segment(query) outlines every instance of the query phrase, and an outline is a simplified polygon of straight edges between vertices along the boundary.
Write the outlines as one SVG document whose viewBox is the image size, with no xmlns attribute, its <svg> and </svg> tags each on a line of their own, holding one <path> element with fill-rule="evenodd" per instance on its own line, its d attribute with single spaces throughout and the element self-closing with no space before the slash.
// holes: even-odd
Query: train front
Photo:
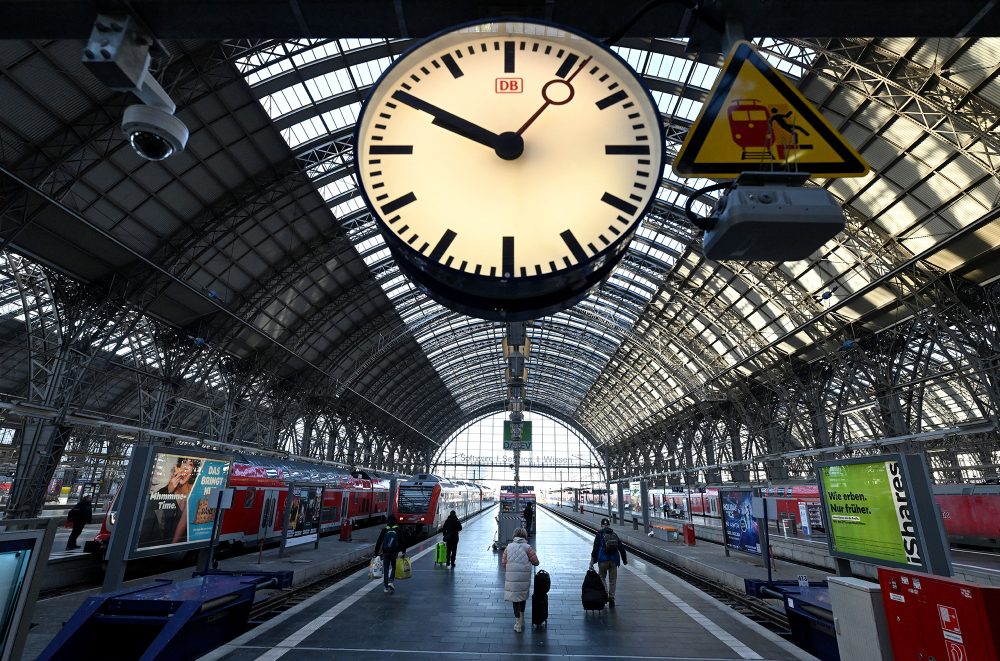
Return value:
<svg viewBox="0 0 1000 661">
<path fill-rule="evenodd" d="M 416 479 L 401 483 L 398 488 L 398 494 L 396 514 L 399 524 L 408 531 L 417 534 L 421 534 L 433 526 L 436 509 L 436 504 L 440 491 L 439 481 L 429 476 L 418 475 Z"/>
</svg>

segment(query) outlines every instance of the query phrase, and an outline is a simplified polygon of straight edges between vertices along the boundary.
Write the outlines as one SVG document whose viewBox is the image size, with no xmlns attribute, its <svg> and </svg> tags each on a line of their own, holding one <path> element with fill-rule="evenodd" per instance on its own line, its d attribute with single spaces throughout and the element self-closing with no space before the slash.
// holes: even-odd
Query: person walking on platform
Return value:
<svg viewBox="0 0 1000 661">
<path fill-rule="evenodd" d="M 527 503 L 525 507 L 523 515 L 525 522 L 525 529 L 528 534 L 526 537 L 531 534 L 532 528 L 532 523 L 533 513 L 531 503 Z"/>
<path fill-rule="evenodd" d="M 397 525 L 397 518 L 389 514 L 386 525 L 380 533 L 375 545 L 374 555 L 381 554 L 383 562 L 383 572 L 384 592 L 389 593 L 394 591 L 392 580 L 395 570 L 396 559 L 401 554 L 405 556 L 406 550 L 403 544 L 402 534 Z"/>
<path fill-rule="evenodd" d="M 459 539 L 459 533 L 462 529 L 462 525 L 458 518 L 455 509 L 451 511 L 442 527 L 443 539 L 447 547 L 446 566 L 455 567 L 455 561 Z"/>
<path fill-rule="evenodd" d="M 627 564 L 626 552 L 617 535 L 611 528 L 609 519 L 601 518 L 601 529 L 596 533 L 591 556 L 591 566 L 597 563 L 599 575 L 607 588 L 610 608 L 615 608 L 615 595 L 617 579 L 617 568 L 622 563 Z"/>
<path fill-rule="evenodd" d="M 80 500 L 67 514 L 67 519 L 72 525 L 72 530 L 67 543 L 66 550 L 72 550 L 80 548 L 76 542 L 84 527 L 92 522 L 92 510 L 91 499 L 89 495 L 85 495 Z"/>
<path fill-rule="evenodd" d="M 528 532 L 523 528 L 517 528 L 513 534 L 513 539 L 505 548 L 501 561 L 505 571 L 504 601 L 512 602 L 515 618 L 514 631 L 523 632 L 525 605 L 530 593 L 532 574 L 532 565 L 539 566 L 539 561 L 535 551 L 527 542 Z"/>
</svg>

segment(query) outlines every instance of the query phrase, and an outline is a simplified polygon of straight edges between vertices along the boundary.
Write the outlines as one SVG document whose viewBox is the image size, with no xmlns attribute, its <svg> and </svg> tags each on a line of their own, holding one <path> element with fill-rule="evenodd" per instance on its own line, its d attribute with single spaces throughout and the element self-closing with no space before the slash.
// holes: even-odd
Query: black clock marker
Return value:
<svg viewBox="0 0 1000 661">
<path fill-rule="evenodd" d="M 413 145 L 373 145 L 369 147 L 369 155 L 402 154 L 413 154 Z"/>
<path fill-rule="evenodd" d="M 449 53 L 440 57 L 454 78 L 462 77 L 464 73 L 457 63 L 452 55 Z"/>
<path fill-rule="evenodd" d="M 502 263 L 501 267 L 503 276 L 506 277 L 514 274 L 514 236 L 504 236 L 502 239 Z"/>
<path fill-rule="evenodd" d="M 581 245 L 571 230 L 564 230 L 560 235 L 577 261 L 581 263 L 587 260 L 587 256 Z"/>
<path fill-rule="evenodd" d="M 569 54 L 562 63 L 555 75 L 560 78 L 565 78 L 570 72 L 579 59 L 579 56 L 575 54 Z"/>
<path fill-rule="evenodd" d="M 650 147 L 647 145 L 606 145 L 605 150 L 606 155 L 642 155 L 650 153 Z"/>
<path fill-rule="evenodd" d="M 435 262 L 441 259 L 457 235 L 457 233 L 449 229 L 447 229 L 433 249 L 430 255 L 430 259 Z M 451 259 L 449 258 L 449 263 Z"/>
<path fill-rule="evenodd" d="M 516 45 L 514 41 L 504 41 L 504 73 L 515 73 L 515 47 Z"/>
<path fill-rule="evenodd" d="M 627 201 L 606 192 L 602 197 L 601 201 L 606 203 L 615 208 L 621 211 L 629 214 L 633 214 L 637 211 L 637 207 Z"/>
<path fill-rule="evenodd" d="M 623 89 L 618 91 L 596 102 L 597 108 L 603 110 L 627 98 L 627 94 Z"/>
<path fill-rule="evenodd" d="M 388 215 L 413 202 L 417 199 L 414 193 L 410 192 L 396 199 L 381 206 L 381 208 L 383 215 Z"/>
</svg>

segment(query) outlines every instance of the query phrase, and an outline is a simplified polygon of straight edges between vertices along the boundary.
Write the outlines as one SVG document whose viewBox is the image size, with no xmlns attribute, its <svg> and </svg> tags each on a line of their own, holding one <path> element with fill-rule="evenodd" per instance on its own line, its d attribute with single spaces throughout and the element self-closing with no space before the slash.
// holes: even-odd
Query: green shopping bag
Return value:
<svg viewBox="0 0 1000 661">
<path fill-rule="evenodd" d="M 395 572 L 394 579 L 403 580 L 411 578 L 411 563 L 409 558 L 405 556 L 401 556 L 396 559 Z"/>
</svg>

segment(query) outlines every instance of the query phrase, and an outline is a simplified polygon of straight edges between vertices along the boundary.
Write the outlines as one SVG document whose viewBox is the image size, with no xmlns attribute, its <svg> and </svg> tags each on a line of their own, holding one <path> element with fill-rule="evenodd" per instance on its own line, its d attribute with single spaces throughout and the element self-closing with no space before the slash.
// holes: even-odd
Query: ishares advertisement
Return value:
<svg viewBox="0 0 1000 661">
<path fill-rule="evenodd" d="M 229 466 L 229 461 L 210 459 L 200 456 L 159 452 L 153 458 L 148 491 L 136 548 L 142 550 L 210 540 L 215 512 L 209 505 L 209 495 L 212 490 L 225 487 Z"/>
<path fill-rule="evenodd" d="M 751 554 L 760 555 L 761 551 L 759 531 L 757 521 L 753 516 L 752 501 L 753 492 L 749 490 L 726 490 L 720 492 L 723 512 L 726 543 L 729 548 Z"/>
<path fill-rule="evenodd" d="M 821 467 L 819 470 L 834 551 L 904 566 L 922 567 L 924 563 L 916 529 L 916 524 L 909 491 L 900 463 L 895 460 L 879 460 L 870 462 Z"/>
</svg>

